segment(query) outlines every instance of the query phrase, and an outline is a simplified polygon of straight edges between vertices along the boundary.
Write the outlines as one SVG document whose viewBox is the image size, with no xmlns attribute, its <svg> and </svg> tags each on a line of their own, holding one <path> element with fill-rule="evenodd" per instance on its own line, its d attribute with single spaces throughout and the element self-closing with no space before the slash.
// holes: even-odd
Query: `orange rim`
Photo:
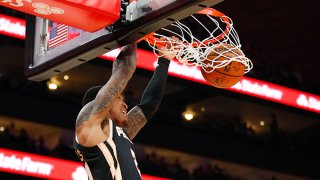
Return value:
<svg viewBox="0 0 320 180">
<path fill-rule="evenodd" d="M 206 8 L 196 13 L 196 14 L 200 14 L 209 15 L 215 17 L 220 17 L 226 24 L 227 25 L 225 30 L 219 35 L 214 39 L 207 40 L 203 42 L 196 42 L 192 43 L 193 48 L 194 47 L 197 47 L 203 45 L 207 45 L 211 43 L 213 44 L 214 43 L 220 40 L 227 34 L 228 34 L 231 28 L 231 23 L 229 19 L 229 18 L 219 11 L 216 10 L 211 8 Z M 158 47 L 162 47 L 166 45 L 166 43 L 164 42 L 160 42 L 159 43 L 160 39 L 154 36 L 154 32 L 151 33 L 138 40 L 138 42 L 142 40 L 148 41 L 150 44 L 154 44 Z M 189 43 L 184 43 L 187 45 L 189 45 Z"/>
</svg>

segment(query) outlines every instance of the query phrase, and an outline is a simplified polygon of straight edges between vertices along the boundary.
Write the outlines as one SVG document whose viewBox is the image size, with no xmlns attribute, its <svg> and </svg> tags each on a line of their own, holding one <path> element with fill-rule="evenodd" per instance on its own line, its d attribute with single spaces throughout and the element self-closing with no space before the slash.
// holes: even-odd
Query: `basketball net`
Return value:
<svg viewBox="0 0 320 180">
<path fill-rule="evenodd" d="M 160 58 L 160 55 L 156 52 L 162 52 L 161 56 L 165 56 L 165 53 L 174 53 L 179 62 L 185 65 L 193 65 L 200 66 L 205 72 L 209 73 L 213 71 L 217 68 L 221 68 L 227 65 L 233 61 L 237 61 L 241 63 L 245 66 L 245 73 L 249 72 L 253 67 L 251 60 L 247 58 L 241 50 L 241 46 L 238 34 L 234 28 L 232 20 L 217 10 L 211 8 L 207 8 L 195 14 L 191 15 L 187 21 L 185 20 L 175 21 L 169 26 L 162 28 L 158 31 L 148 35 L 143 39 L 152 47 L 155 54 Z M 199 29 L 202 31 L 195 33 L 194 29 Z M 190 26 L 190 17 L 192 20 L 192 30 Z M 197 37 L 201 32 L 202 39 Z M 232 53 L 232 56 L 228 56 L 227 53 Z M 179 40 L 171 37 L 176 36 Z M 159 47 L 165 48 L 161 51 Z M 223 51 L 218 51 L 219 48 L 224 50 Z M 208 64 L 208 58 L 211 61 Z M 213 52 L 215 56 L 211 56 Z M 202 17 L 206 16 L 204 20 Z M 210 59 L 208 57 L 210 54 Z"/>
</svg>

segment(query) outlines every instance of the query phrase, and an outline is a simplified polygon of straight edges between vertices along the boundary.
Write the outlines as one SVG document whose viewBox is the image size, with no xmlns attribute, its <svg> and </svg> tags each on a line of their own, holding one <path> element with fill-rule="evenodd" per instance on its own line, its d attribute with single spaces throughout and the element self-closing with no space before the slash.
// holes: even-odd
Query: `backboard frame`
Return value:
<svg viewBox="0 0 320 180">
<path fill-rule="evenodd" d="M 95 58 L 114 49 L 131 43 L 154 31 L 155 31 L 170 24 L 175 20 L 179 20 L 207 7 L 211 7 L 223 1 L 224 0 L 177 0 L 170 5 L 151 12 L 147 15 L 139 18 L 125 25 L 121 28 L 111 33 L 105 28 L 93 33 L 86 32 L 77 37 L 73 40 L 69 41 L 54 49 L 49 53 L 41 57 L 36 52 L 37 48 L 39 48 L 40 36 L 36 34 L 39 32 L 36 21 L 40 21 L 40 18 L 27 14 L 26 18 L 27 25 L 26 26 L 26 44 L 25 75 L 27 79 L 35 81 L 42 81 L 57 75 L 62 72 L 66 71 Z M 34 62 L 35 60 L 43 62 L 35 66 Z"/>
</svg>

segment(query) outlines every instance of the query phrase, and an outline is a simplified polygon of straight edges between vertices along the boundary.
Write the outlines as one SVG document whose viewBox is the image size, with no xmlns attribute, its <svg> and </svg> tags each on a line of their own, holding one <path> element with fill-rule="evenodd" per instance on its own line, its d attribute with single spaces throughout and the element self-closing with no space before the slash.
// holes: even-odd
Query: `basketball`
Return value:
<svg viewBox="0 0 320 180">
<path fill-rule="evenodd" d="M 201 70 L 202 75 L 207 82 L 211 85 L 218 88 L 227 88 L 232 86 L 239 82 L 243 76 L 245 71 L 245 66 L 240 62 L 236 61 L 232 61 L 227 65 L 221 68 L 216 68 L 214 71 L 210 72 L 206 72 L 202 67 Z M 228 49 L 232 48 L 236 48 L 235 47 L 229 44 L 224 44 L 216 47 L 209 54 L 204 62 L 206 64 L 212 64 L 213 62 L 213 65 L 218 64 L 219 61 L 223 61 L 236 56 L 243 55 L 243 53 L 237 49 L 232 50 L 232 52 Z M 204 68 L 208 71 L 209 69 Z M 215 62 L 212 61 L 215 59 Z M 221 54 L 220 56 L 218 55 Z"/>
</svg>

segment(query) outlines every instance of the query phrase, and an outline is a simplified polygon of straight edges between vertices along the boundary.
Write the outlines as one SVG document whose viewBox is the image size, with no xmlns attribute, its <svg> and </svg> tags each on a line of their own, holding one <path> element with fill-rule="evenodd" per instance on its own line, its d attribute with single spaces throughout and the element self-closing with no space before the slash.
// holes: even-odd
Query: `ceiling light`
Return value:
<svg viewBox="0 0 320 180">
<path fill-rule="evenodd" d="M 205 107 L 201 107 L 200 111 L 201 109 L 201 112 L 205 112 L 206 110 L 206 108 Z"/>
<path fill-rule="evenodd" d="M 189 121 L 193 120 L 195 116 L 195 112 L 189 109 L 187 110 L 186 110 L 182 113 L 182 117 L 183 116 L 185 120 Z"/>
<path fill-rule="evenodd" d="M 68 80 L 69 78 L 69 76 L 68 75 L 64 75 L 63 79 L 64 77 L 64 80 Z"/>
<path fill-rule="evenodd" d="M 260 126 L 264 126 L 265 124 L 265 122 L 264 121 L 260 121 Z"/>
<path fill-rule="evenodd" d="M 191 121 L 194 117 L 194 115 L 190 113 L 186 113 L 184 116 L 185 119 L 189 121 Z"/>
<path fill-rule="evenodd" d="M 5 129 L 5 127 L 1 126 L 0 128 L 0 132 L 3 132 Z"/>
<path fill-rule="evenodd" d="M 51 82 L 51 83 L 48 84 L 48 88 L 51 90 L 56 90 L 58 86 L 57 85 L 57 84 Z"/>
</svg>

